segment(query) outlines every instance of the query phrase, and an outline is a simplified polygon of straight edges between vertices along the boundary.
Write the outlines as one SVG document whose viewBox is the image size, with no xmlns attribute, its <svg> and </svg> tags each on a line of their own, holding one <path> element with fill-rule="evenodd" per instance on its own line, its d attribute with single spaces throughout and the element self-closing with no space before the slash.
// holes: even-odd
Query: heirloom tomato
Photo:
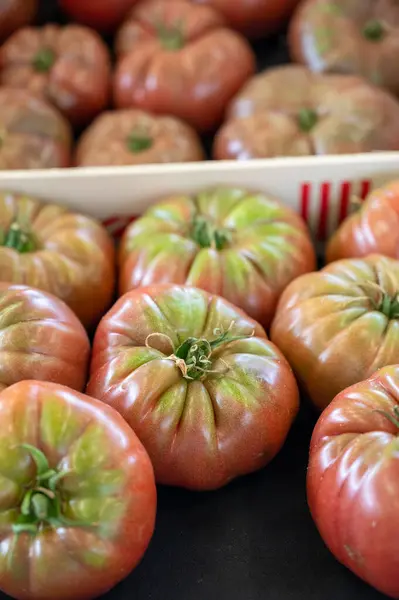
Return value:
<svg viewBox="0 0 399 600">
<path fill-rule="evenodd" d="M 183 122 L 172 117 L 155 116 L 140 110 L 128 109 L 103 113 L 94 122 L 84 133 L 80 139 L 77 149 L 75 163 L 79 166 L 127 165 L 149 163 L 165 163 L 199 161 L 204 160 L 204 154 L 199 137 L 191 127 Z"/>
<path fill-rule="evenodd" d="M 399 5 L 397 0 L 306 0 L 301 3 L 291 23 L 289 38 L 292 57 L 294 61 L 307 65 L 311 70 L 320 72 L 356 74 L 364 77 L 376 85 L 387 88 L 397 96 L 399 92 L 399 77 L 397 65 L 399 60 Z"/>
<path fill-rule="evenodd" d="M 271 330 L 271 338 L 287 358 L 312 401 L 320 409 L 324 409 L 338 393 L 347 387 L 370 376 L 381 367 L 395 363 L 399 356 L 399 262 L 379 255 L 372 255 L 364 259 L 343 260 L 330 264 L 319 272 L 305 275 L 292 282 L 282 294 Z"/>
<path fill-rule="evenodd" d="M 399 493 L 399 457 L 398 452 L 399 414 L 399 365 L 382 368 L 369 379 L 356 384 L 340 393 L 320 417 L 312 437 L 307 483 L 309 507 L 323 540 L 338 560 L 371 585 L 395 599 L 399 598 L 398 558 L 399 542 L 399 512 L 396 498 Z"/>
<path fill-rule="evenodd" d="M 37 10 L 38 0 L 2 0 L 0 4 L 0 42 L 4 41 L 8 36 L 21 27 L 28 25 L 34 18 Z"/>
<path fill-rule="evenodd" d="M 63 27 L 56 25 L 47 25 L 41 28 L 25 28 L 14 33 L 0 49 L 1 82 L 5 86 L 12 88 L 22 88 L 45 98 L 54 105 L 76 126 L 84 125 L 106 107 L 110 93 L 110 59 L 107 48 L 101 38 L 94 31 L 77 25 L 70 25 Z"/>
<path fill-rule="evenodd" d="M 85 386 L 90 352 L 90 343 L 85 329 L 73 312 L 59 299 L 47 293 L 29 287 L 0 282 L 0 391 L 18 381 L 32 379 L 48 381 L 66 385 L 81 392 Z"/>
<path fill-rule="evenodd" d="M 359 210 L 345 220 L 332 237 L 328 244 L 326 253 L 327 263 L 344 258 L 361 257 L 374 253 L 379 253 L 399 260 L 399 181 L 394 181 L 371 193 Z"/>
<path fill-rule="evenodd" d="M 60 0 L 60 4 L 65 11 L 73 20 L 102 31 L 112 32 L 122 21 L 130 9 L 138 0 Z"/>
<path fill-rule="evenodd" d="M 314 270 L 316 266 L 315 253 L 306 226 L 300 217 L 280 202 L 263 193 L 250 192 L 242 189 L 222 187 L 204 190 L 193 196 L 176 196 L 168 198 L 148 210 L 141 219 L 131 224 L 126 230 L 121 243 L 119 257 L 120 271 L 119 290 L 121 295 L 131 289 L 158 283 L 172 283 L 192 285 L 222 296 L 241 308 L 249 315 L 267 327 L 271 323 L 279 296 L 288 283 L 301 274 Z"/>
<path fill-rule="evenodd" d="M 70 166 L 70 157 L 72 141 L 72 133 L 68 123 L 58 111 L 46 102 L 23 90 L 1 88 L 0 93 L 0 170 L 27 169 L 40 169 L 66 167 Z"/>
<path fill-rule="evenodd" d="M 253 158 L 358 153 L 385 150 L 399 150 L 399 101 L 386 91 L 375 87 L 362 78 L 348 75 L 314 74 L 302 66 L 287 65 L 268 70 L 250 79 L 233 100 L 227 112 L 227 120 L 216 136 L 213 153 L 216 159 L 232 159 L 247 160 Z"/>
<path fill-rule="evenodd" d="M 118 413 L 102 403 L 63 386 L 46 382 L 24 381 L 9 387 L 0 394 L 0 537 L 0 589 L 18 600 L 90 600 L 104 593 L 130 573 L 144 554 L 153 532 L 156 506 L 156 492 L 153 470 L 147 454 L 135 434 Z"/>
<path fill-rule="evenodd" d="M 101 321 L 95 336 L 88 393 L 117 409 L 137 434 L 149 453 L 159 483 L 201 490 L 217 489 L 236 477 L 257 470 L 268 464 L 282 446 L 298 410 L 298 390 L 290 367 L 278 349 L 269 342 L 261 326 L 225 300 L 193 287 L 161 285 L 133 291 L 124 295 Z"/>
<path fill-rule="evenodd" d="M 85 325 L 89 328 L 96 324 L 111 302 L 114 289 L 114 248 L 113 243 L 105 229 L 94 220 L 82 215 L 69 212 L 66 208 L 53 204 L 43 204 L 38 200 L 29 197 L 3 192 L 0 196 L 0 281 L 27 285 L 47 291 L 65 301 Z"/>
<path fill-rule="evenodd" d="M 117 51 L 125 53 L 117 65 L 114 82 L 114 99 L 118 108 L 137 107 L 151 112 L 176 116 L 186 121 L 200 131 L 210 130 L 220 122 L 227 104 L 242 85 L 255 72 L 255 57 L 247 41 L 238 34 L 224 27 L 222 17 L 210 7 L 192 5 L 184 0 L 146 0 L 134 8 L 118 36 Z"/>
</svg>

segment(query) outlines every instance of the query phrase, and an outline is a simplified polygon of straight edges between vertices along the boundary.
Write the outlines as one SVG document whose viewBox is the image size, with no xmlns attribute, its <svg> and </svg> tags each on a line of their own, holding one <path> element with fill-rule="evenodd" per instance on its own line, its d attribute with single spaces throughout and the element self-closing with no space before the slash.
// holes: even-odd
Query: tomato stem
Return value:
<svg viewBox="0 0 399 600">
<path fill-rule="evenodd" d="M 393 425 L 399 429 L 399 406 L 395 406 L 393 410 L 393 415 L 389 412 L 378 409 L 377 409 L 373 412 L 375 412 L 380 414 L 390 421 Z"/>
<path fill-rule="evenodd" d="M 148 135 L 136 131 L 131 133 L 128 137 L 126 142 L 128 147 L 129 151 L 135 154 L 142 152 L 151 148 L 153 144 L 153 139 Z"/>
<path fill-rule="evenodd" d="M 161 23 L 157 26 L 158 36 L 160 40 L 163 47 L 168 50 L 175 51 L 179 50 L 183 48 L 185 44 L 185 40 L 183 30 L 183 24 L 179 22 L 175 23 L 177 24 L 171 26 L 167 26 Z"/>
<path fill-rule="evenodd" d="M 25 253 L 35 251 L 36 247 L 34 236 L 23 229 L 19 223 L 15 222 L 10 225 L 9 230 L 2 235 L 1 245 L 15 250 L 21 253 Z"/>
<path fill-rule="evenodd" d="M 363 29 L 363 36 L 370 41 L 380 41 L 385 35 L 385 29 L 381 21 L 377 20 L 371 20 L 367 22 Z"/>
<path fill-rule="evenodd" d="M 38 53 L 34 56 L 32 64 L 35 70 L 40 73 L 46 73 L 50 70 L 53 65 L 55 61 L 55 53 L 49 48 L 43 48 L 37 52 Z"/>
<path fill-rule="evenodd" d="M 222 228 L 218 229 L 209 222 L 205 217 L 199 215 L 194 218 L 191 230 L 191 238 L 202 248 L 212 247 L 220 251 L 227 247 L 231 240 L 231 233 L 229 230 Z"/>
<path fill-rule="evenodd" d="M 298 118 L 298 122 L 300 129 L 304 132 L 310 132 L 318 122 L 318 116 L 315 110 L 311 109 L 304 109 L 299 110 Z"/>
</svg>

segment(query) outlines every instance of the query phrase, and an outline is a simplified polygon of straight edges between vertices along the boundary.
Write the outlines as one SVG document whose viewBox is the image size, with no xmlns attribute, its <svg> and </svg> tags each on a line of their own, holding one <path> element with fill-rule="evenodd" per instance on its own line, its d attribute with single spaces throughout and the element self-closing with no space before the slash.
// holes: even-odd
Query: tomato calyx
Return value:
<svg viewBox="0 0 399 600">
<path fill-rule="evenodd" d="M 36 534 L 45 524 L 54 527 L 89 526 L 93 524 L 69 519 L 62 514 L 60 494 L 57 488 L 59 481 L 71 473 L 70 471 L 64 470 L 51 469 L 47 459 L 43 452 L 34 446 L 27 444 L 22 444 L 21 447 L 29 452 L 36 465 L 36 473 L 35 480 L 25 492 L 20 507 L 20 514 L 16 520 L 12 527 L 14 533 L 27 533 Z"/>
<path fill-rule="evenodd" d="M 13 222 L 7 231 L 0 234 L 0 245 L 17 251 L 20 253 L 27 253 L 36 250 L 37 246 L 34 236 L 25 229 L 17 222 Z"/>
<path fill-rule="evenodd" d="M 166 50 L 175 51 L 182 49 L 185 45 L 185 40 L 182 23 L 178 22 L 175 25 L 167 26 L 160 22 L 156 28 L 157 30 L 158 37 L 162 45 Z"/>
<path fill-rule="evenodd" d="M 192 239 L 202 248 L 213 248 L 217 250 L 222 250 L 228 246 L 231 241 L 231 231 L 225 228 L 217 228 L 212 224 L 203 216 L 196 216 L 192 224 L 191 233 Z"/>
<path fill-rule="evenodd" d="M 40 73 L 47 73 L 52 67 L 55 61 L 56 57 L 54 51 L 49 48 L 41 48 L 36 54 L 33 59 L 32 64 L 35 70 Z"/>
<path fill-rule="evenodd" d="M 304 132 L 310 132 L 318 122 L 318 116 L 316 110 L 304 108 L 299 111 L 298 116 L 298 122 L 300 129 Z"/>
<path fill-rule="evenodd" d="M 363 35 L 367 40 L 372 41 L 378 41 L 382 40 L 386 33 L 386 30 L 382 22 L 376 19 L 367 22 L 363 29 Z"/>
<path fill-rule="evenodd" d="M 374 412 L 380 414 L 390 421 L 398 430 L 399 428 L 399 406 L 395 406 L 393 410 L 393 414 L 383 410 L 376 409 Z"/>
<path fill-rule="evenodd" d="M 141 133 L 138 131 L 133 131 L 128 137 L 126 141 L 127 146 L 129 151 L 135 154 L 142 152 L 151 148 L 153 144 L 153 139 L 149 135 L 145 133 Z"/>
<path fill-rule="evenodd" d="M 381 285 L 371 282 L 366 282 L 360 286 L 367 294 L 368 294 L 374 309 L 383 314 L 389 319 L 399 319 L 399 293 L 392 295 L 385 291 Z"/>
</svg>

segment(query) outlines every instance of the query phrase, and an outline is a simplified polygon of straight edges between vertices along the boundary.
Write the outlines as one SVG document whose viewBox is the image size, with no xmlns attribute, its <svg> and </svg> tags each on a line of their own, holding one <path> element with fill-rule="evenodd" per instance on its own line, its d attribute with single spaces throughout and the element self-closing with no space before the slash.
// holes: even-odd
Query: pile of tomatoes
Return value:
<svg viewBox="0 0 399 600">
<path fill-rule="evenodd" d="M 33 26 L 38 0 L 8 0 L 0 10 L 0 169 L 26 169 L 199 161 L 205 158 L 201 135 L 214 134 L 212 157 L 218 160 L 399 150 L 399 78 L 397 74 L 399 12 L 396 0 L 376 0 L 365 5 L 362 0 L 59 0 L 59 8 L 70 23 Z M 278 31 L 290 19 L 288 42 L 292 60 L 297 64 L 273 68 L 256 75 L 256 59 L 251 41 Z M 106 46 L 102 34 L 109 34 L 110 44 Z"/>
<path fill-rule="evenodd" d="M 0 589 L 20 600 L 89 599 L 106 592 L 127 575 L 141 559 L 155 530 L 156 483 L 196 490 L 217 490 L 235 478 L 265 467 L 281 449 L 299 409 L 300 393 L 322 412 L 311 442 L 307 485 L 310 510 L 323 539 L 336 557 L 361 577 L 394 598 L 399 598 L 395 545 L 399 524 L 396 505 L 399 411 L 399 181 L 371 194 L 359 211 L 347 218 L 328 243 L 325 268 L 317 272 L 315 251 L 307 227 L 297 214 L 269 194 L 228 187 L 206 189 L 191 195 L 163 198 L 126 229 L 118 249 L 100 223 L 60 206 L 11 193 L 0 193 Z"/>
</svg>

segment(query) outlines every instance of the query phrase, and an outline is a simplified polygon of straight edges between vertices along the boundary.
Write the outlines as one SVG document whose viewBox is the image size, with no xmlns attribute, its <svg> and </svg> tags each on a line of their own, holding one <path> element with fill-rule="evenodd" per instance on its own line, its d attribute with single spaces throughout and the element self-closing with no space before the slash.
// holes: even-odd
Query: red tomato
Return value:
<svg viewBox="0 0 399 600">
<path fill-rule="evenodd" d="M 4 41 L 8 36 L 18 29 L 30 23 L 34 19 L 37 9 L 38 0 L 1 0 L 0 7 L 0 41 Z"/>
<path fill-rule="evenodd" d="M 24 88 L 37 95 L 44 97 L 53 104 L 75 125 L 80 126 L 85 124 L 105 108 L 108 103 L 110 92 L 110 58 L 106 45 L 96 33 L 84 27 L 73 25 L 62 27 L 55 25 L 47 25 L 42 28 L 24 28 L 15 33 L 0 49 L 1 83 L 10 88 Z"/>
<path fill-rule="evenodd" d="M 160 285 L 133 291 L 122 297 L 102 320 L 95 336 L 88 393 L 117 409 L 136 432 L 149 453 L 159 483 L 201 490 L 218 488 L 236 477 L 266 466 L 281 448 L 298 409 L 298 390 L 290 368 L 278 349 L 268 341 L 261 326 L 225 300 L 193 287 Z"/>
<path fill-rule="evenodd" d="M 398 451 L 399 405 L 399 365 L 383 368 L 369 379 L 356 384 L 340 393 L 322 415 L 314 431 L 311 444 L 307 484 L 309 505 L 313 517 L 324 541 L 338 560 L 371 585 L 395 599 L 399 598 L 398 558 L 399 552 L 399 514 L 397 500 L 399 492 L 399 456 Z"/>
<path fill-rule="evenodd" d="M 346 219 L 329 241 L 326 254 L 327 262 L 338 260 L 342 258 L 359 257 L 366 256 L 373 253 L 379 253 L 399 260 L 399 181 L 393 181 L 382 188 L 374 191 L 367 199 L 358 211 Z"/>
<path fill-rule="evenodd" d="M 0 514 L 0 589 L 19 600 L 90 600 L 104 593 L 126 576 L 137 564 L 146 550 L 153 532 L 156 506 L 156 491 L 152 467 L 147 454 L 135 434 L 115 410 L 89 397 L 57 384 L 25 380 L 8 388 L 0 394 Z"/>
<path fill-rule="evenodd" d="M 55 382 L 82 391 L 86 383 L 87 370 L 90 353 L 90 344 L 86 331 L 74 313 L 59 299 L 47 293 L 29 287 L 0 282 L 0 391 L 18 381 L 32 379 Z"/>
<path fill-rule="evenodd" d="M 121 108 L 136 107 L 156 113 L 173 115 L 186 121 L 200 131 L 210 130 L 215 127 L 222 118 L 226 105 L 255 69 L 255 56 L 246 40 L 233 31 L 223 28 L 221 17 L 209 7 L 194 6 L 183 0 L 147 0 L 133 10 L 127 23 L 119 34 L 117 48 L 125 53 L 130 47 L 130 52 L 123 57 L 117 66 L 114 81 L 114 97 L 116 105 Z"/>
<path fill-rule="evenodd" d="M 72 19 L 76 21 L 92 27 L 101 31 L 113 31 L 122 21 L 130 9 L 138 0 L 60 0 L 60 5 Z"/>
</svg>

